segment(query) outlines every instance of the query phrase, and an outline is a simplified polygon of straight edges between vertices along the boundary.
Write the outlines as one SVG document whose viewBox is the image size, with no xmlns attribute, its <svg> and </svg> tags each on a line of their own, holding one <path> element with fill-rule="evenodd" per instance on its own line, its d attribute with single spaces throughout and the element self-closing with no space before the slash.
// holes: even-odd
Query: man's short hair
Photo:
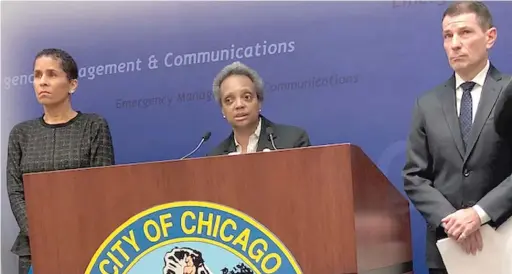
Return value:
<svg viewBox="0 0 512 274">
<path fill-rule="evenodd" d="M 447 16 L 451 17 L 456 16 L 463 14 L 472 13 L 476 15 L 478 21 L 481 28 L 485 31 L 493 27 L 494 27 L 493 22 L 492 16 L 487 6 L 483 2 L 477 1 L 458 1 L 450 4 L 443 14 L 442 20 Z"/>
</svg>

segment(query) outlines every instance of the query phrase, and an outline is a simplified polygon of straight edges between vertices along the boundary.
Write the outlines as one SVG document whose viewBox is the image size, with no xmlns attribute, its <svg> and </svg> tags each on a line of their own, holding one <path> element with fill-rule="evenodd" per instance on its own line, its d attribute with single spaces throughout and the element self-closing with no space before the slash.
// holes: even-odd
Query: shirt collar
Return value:
<svg viewBox="0 0 512 274">
<path fill-rule="evenodd" d="M 261 130 L 262 119 L 260 117 L 259 120 L 258 125 L 255 131 L 251 136 L 252 137 L 254 136 L 255 138 L 259 138 Z M 234 136 L 233 137 L 235 145 L 236 148 L 237 146 L 238 148 L 239 144 Z"/>
<path fill-rule="evenodd" d="M 477 85 L 482 86 L 483 86 L 488 72 L 490 67 L 490 63 L 488 59 L 487 62 L 487 63 L 483 70 L 480 71 L 471 81 L 475 82 Z M 456 72 L 455 74 L 456 84 L 456 88 L 459 88 L 461 84 L 462 84 L 465 82 Z"/>
</svg>

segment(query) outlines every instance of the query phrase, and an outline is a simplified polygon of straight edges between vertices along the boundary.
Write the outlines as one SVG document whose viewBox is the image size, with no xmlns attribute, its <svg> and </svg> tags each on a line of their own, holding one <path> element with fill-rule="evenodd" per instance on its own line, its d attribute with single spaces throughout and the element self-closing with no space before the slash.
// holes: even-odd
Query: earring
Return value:
<svg viewBox="0 0 512 274">
<path fill-rule="evenodd" d="M 73 94 L 75 91 L 76 90 L 71 90 L 70 89 L 69 94 Z"/>
</svg>

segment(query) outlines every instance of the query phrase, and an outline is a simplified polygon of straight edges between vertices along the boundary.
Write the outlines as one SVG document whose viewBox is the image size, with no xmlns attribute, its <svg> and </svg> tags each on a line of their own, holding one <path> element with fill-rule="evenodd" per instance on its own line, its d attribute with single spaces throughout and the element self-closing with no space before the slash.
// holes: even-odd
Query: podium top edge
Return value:
<svg viewBox="0 0 512 274">
<path fill-rule="evenodd" d="M 122 167 L 131 167 L 139 165 L 155 164 L 162 163 L 169 163 L 173 162 L 188 161 L 200 160 L 224 157 L 245 156 L 273 152 L 295 151 L 300 150 L 307 150 L 324 148 L 333 147 L 341 147 L 346 146 L 358 149 L 360 149 L 360 147 L 352 143 L 347 142 L 345 143 L 336 143 L 330 144 L 314 145 L 306 147 L 288 148 L 269 151 L 260 151 L 248 154 L 228 155 L 202 156 L 184 159 L 171 159 L 152 161 L 138 162 L 118 164 L 107 166 L 89 167 L 73 169 L 67 169 L 51 171 L 38 172 L 26 173 L 22 176 L 31 176 L 41 174 L 48 174 L 58 172 L 60 173 L 65 172 L 70 172 L 82 170 L 101 169 L 105 168 Z"/>
</svg>

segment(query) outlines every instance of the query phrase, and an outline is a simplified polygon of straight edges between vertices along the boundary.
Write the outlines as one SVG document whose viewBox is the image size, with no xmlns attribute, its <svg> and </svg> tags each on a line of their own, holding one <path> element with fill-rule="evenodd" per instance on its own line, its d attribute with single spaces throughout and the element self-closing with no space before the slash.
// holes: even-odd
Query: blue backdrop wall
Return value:
<svg viewBox="0 0 512 274">
<path fill-rule="evenodd" d="M 30 77 L 34 56 L 41 48 L 56 47 L 69 51 L 76 59 L 80 67 L 79 89 L 73 98 L 74 107 L 85 112 L 96 112 L 107 118 L 111 126 L 118 164 L 179 158 L 194 148 L 205 131 L 211 131 L 213 136 L 195 156 L 202 156 L 230 132 L 211 93 L 211 83 L 216 73 L 228 63 L 239 60 L 258 70 L 266 83 L 267 96 L 262 113 L 274 121 L 297 125 L 307 129 L 314 145 L 349 142 L 359 145 L 402 192 L 401 170 L 404 160 L 405 144 L 414 98 L 448 78 L 451 72 L 442 47 L 441 16 L 448 3 L 429 1 L 392 1 L 386 2 L 202 2 L 18 2 L 2 3 L 2 145 L 4 149 L 9 129 L 19 121 L 39 116 L 42 111 L 35 99 Z M 506 26 L 511 26 L 512 6 L 505 3 L 489 2 L 500 37 L 491 55 L 493 63 L 504 72 L 512 72 L 512 34 Z M 4 261 L 12 265 L 15 259 L 8 252 L 17 231 L 2 185 L 3 223 L 2 248 Z M 412 215 L 415 273 L 425 273 L 424 250 L 424 221 L 413 208 Z M 151 58 L 157 60 L 155 67 L 149 66 Z"/>
</svg>

